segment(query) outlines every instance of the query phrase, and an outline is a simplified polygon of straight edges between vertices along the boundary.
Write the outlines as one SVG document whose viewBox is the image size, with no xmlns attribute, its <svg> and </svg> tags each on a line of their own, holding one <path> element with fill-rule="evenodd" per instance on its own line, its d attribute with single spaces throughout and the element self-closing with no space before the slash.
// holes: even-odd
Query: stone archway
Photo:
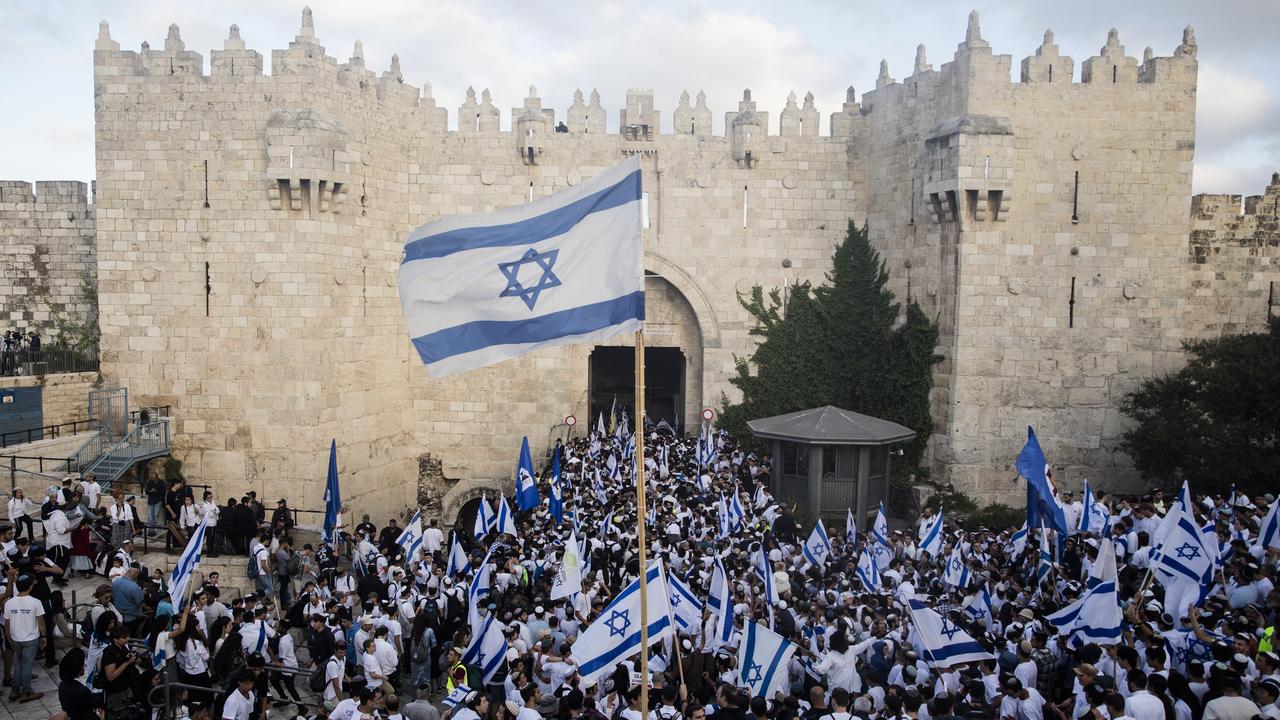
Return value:
<svg viewBox="0 0 1280 720">
<path fill-rule="evenodd" d="M 486 495 L 492 498 L 496 498 L 512 485 L 512 480 L 480 479 L 461 480 L 446 492 L 441 500 L 441 525 L 449 526 L 454 524 L 462 507 L 468 502 Z"/>
<path fill-rule="evenodd" d="M 703 348 L 721 348 L 721 336 L 718 320 L 709 300 L 696 281 L 684 270 L 661 255 L 646 251 L 645 256 L 645 266 L 647 270 L 659 275 L 674 287 L 688 304 L 697 322 Z"/>
</svg>

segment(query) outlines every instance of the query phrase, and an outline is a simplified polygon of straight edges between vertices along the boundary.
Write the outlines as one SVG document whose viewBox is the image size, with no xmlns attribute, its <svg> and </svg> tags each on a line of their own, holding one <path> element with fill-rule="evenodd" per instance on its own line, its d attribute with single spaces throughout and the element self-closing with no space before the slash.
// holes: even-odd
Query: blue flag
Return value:
<svg viewBox="0 0 1280 720">
<path fill-rule="evenodd" d="M 325 509 L 325 515 L 323 527 L 322 541 L 332 546 L 337 542 L 334 534 L 341 505 L 336 455 L 336 438 L 331 443 L 331 448 L 328 466 L 328 473 L 324 495 Z"/>
<path fill-rule="evenodd" d="M 557 525 L 563 523 L 563 503 L 561 478 L 560 455 L 558 450 L 553 452 L 553 459 L 550 488 L 549 503 L 549 511 L 556 521 Z"/>
<path fill-rule="evenodd" d="M 540 505 L 540 497 L 534 477 L 533 465 L 527 435 L 522 440 L 517 472 L 515 500 L 518 508 L 522 511 L 528 511 Z"/>
<path fill-rule="evenodd" d="M 1048 464 L 1033 429 L 1029 425 L 1027 442 L 1014 463 L 1019 473 L 1027 481 L 1027 518 L 1028 528 L 1043 525 L 1065 537 L 1071 534 L 1062 509 L 1055 498 L 1047 474 Z"/>
</svg>

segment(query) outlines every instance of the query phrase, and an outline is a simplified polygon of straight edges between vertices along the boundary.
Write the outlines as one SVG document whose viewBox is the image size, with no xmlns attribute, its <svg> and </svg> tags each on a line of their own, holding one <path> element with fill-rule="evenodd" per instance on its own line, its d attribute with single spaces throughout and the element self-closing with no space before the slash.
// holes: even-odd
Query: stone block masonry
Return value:
<svg viewBox="0 0 1280 720">
<path fill-rule="evenodd" d="M 1268 266 L 1275 249 L 1214 237 L 1217 260 L 1197 264 L 1190 217 L 1197 64 L 1195 36 L 1189 28 L 1170 57 L 1129 58 L 1115 30 L 1074 79 L 1076 62 L 1060 53 L 1050 32 L 1013 82 L 1011 57 L 993 54 L 974 14 L 951 60 L 934 69 L 921 46 L 910 75 L 897 82 L 884 63 L 874 91 L 850 92 L 822 135 L 812 97 L 790 97 L 774 119 L 747 90 L 717 136 L 703 95 L 682 94 L 665 135 L 652 91 L 628 90 L 617 135 L 606 133 L 600 96 L 575 94 L 559 133 L 556 112 L 531 88 L 502 131 L 502 111 L 487 90 L 469 90 L 452 126 L 426 85 L 407 84 L 396 57 L 382 73 L 369 70 L 360 45 L 341 63 L 321 46 L 308 10 L 289 48 L 271 52 L 271 74 L 233 25 L 222 50 L 212 50 L 209 75 L 172 25 L 161 49 L 122 50 L 103 22 L 94 51 L 97 177 L 97 256 L 103 371 L 142 403 L 174 406 L 176 451 L 190 477 L 227 493 L 253 488 L 301 507 L 319 507 L 329 440 L 337 437 L 344 493 L 357 511 L 383 516 L 425 498 L 447 516 L 482 487 L 509 487 L 520 436 L 545 446 L 566 414 L 587 418 L 591 347 L 560 348 L 443 381 L 429 380 L 405 337 L 394 283 L 404 235 L 413 227 L 444 215 L 489 211 L 567 188 L 633 154 L 642 157 L 652 345 L 675 347 L 685 356 L 683 422 L 695 425 L 698 409 L 736 394 L 727 379 L 755 343 L 735 295 L 754 285 L 822 279 L 848 219 L 868 223 L 897 297 L 917 301 L 941 326 L 930 459 L 935 476 L 979 497 L 1020 502 L 1011 463 L 1031 423 L 1068 488 L 1085 476 L 1115 490 L 1136 479 L 1120 445 L 1119 400 L 1143 379 L 1179 367 L 1183 340 L 1225 330 L 1254 328 L 1264 317 L 1231 279 L 1249 271 L 1248 292 L 1259 293 L 1267 270 L 1223 270 L 1208 282 L 1209 263 Z"/>
</svg>

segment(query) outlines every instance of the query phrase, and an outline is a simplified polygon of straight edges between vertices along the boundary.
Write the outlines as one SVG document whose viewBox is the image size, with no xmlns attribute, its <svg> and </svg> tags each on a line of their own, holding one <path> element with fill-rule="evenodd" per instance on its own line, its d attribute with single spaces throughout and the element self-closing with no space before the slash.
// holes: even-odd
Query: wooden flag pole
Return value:
<svg viewBox="0 0 1280 720">
<path fill-rule="evenodd" d="M 637 542 L 639 555 L 641 628 L 640 633 L 640 673 L 641 677 L 640 696 L 640 717 L 649 717 L 649 681 L 648 662 L 649 646 L 647 589 L 646 502 L 646 490 L 644 455 L 645 377 L 645 349 L 643 328 L 635 332 L 635 444 L 635 474 L 633 478 L 636 488 L 637 512 Z"/>
</svg>

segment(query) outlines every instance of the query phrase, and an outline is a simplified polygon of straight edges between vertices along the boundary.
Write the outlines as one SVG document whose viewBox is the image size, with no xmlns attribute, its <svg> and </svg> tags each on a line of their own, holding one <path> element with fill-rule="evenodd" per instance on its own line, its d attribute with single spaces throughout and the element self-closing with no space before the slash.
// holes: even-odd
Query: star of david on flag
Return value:
<svg viewBox="0 0 1280 720">
<path fill-rule="evenodd" d="M 957 664 L 993 658 L 972 637 L 923 602 L 915 598 L 908 598 L 907 603 L 913 626 L 910 636 L 914 644 L 922 650 L 925 661 L 933 668 L 947 668 Z"/>
<path fill-rule="evenodd" d="M 645 316 L 642 242 L 641 177 L 639 157 L 633 157 L 585 182 L 533 202 L 480 215 L 444 217 L 413 231 L 407 236 L 398 281 L 400 299 L 408 335 L 432 377 L 442 377 L 497 363 L 544 347 L 581 342 L 596 342 L 641 328 Z"/>
<path fill-rule="evenodd" d="M 612 670 L 616 665 L 640 651 L 641 624 L 630 619 L 640 617 L 640 579 L 636 578 L 615 596 L 599 617 L 582 632 L 573 647 L 573 654 L 578 663 L 578 672 L 585 683 L 596 681 Z M 648 642 L 651 647 L 673 632 L 666 575 L 660 562 L 652 562 L 646 570 L 645 596 L 648 607 Z"/>
<path fill-rule="evenodd" d="M 753 697 L 768 697 L 776 690 L 780 690 L 787 675 L 785 669 L 796 649 L 796 645 L 762 625 L 753 621 L 747 621 L 744 627 L 743 638 L 739 646 L 737 655 L 738 667 L 742 669 L 740 677 L 741 684 L 746 686 Z"/>
</svg>

